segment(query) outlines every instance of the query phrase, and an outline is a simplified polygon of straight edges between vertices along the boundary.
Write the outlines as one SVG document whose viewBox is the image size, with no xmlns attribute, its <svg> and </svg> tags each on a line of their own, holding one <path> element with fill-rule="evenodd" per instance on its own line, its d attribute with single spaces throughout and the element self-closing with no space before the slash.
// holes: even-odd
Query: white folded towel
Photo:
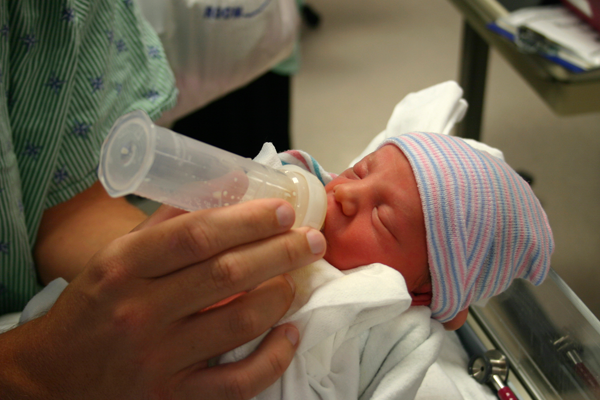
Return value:
<svg viewBox="0 0 600 400">
<path fill-rule="evenodd" d="M 379 144 L 388 138 L 411 132 L 428 132 L 446 134 L 450 134 L 455 124 L 461 121 L 467 111 L 468 105 L 462 97 L 464 91 L 455 81 L 447 81 L 408 95 L 396 105 L 385 130 L 375 136 L 362 153 L 351 162 L 350 166 L 354 165 L 368 154 L 376 150 Z M 503 159 L 502 151 L 471 139 L 463 139 L 470 145 L 478 150 L 485 151 L 496 157 Z"/>
</svg>

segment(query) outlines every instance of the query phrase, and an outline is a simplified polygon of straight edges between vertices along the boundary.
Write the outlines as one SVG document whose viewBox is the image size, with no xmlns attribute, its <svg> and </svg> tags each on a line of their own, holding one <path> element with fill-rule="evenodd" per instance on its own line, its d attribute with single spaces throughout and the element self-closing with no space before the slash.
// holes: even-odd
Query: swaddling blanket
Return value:
<svg viewBox="0 0 600 400">
<path fill-rule="evenodd" d="M 279 380 L 255 398 L 260 400 L 275 399 L 413 399 L 429 367 L 437 358 L 444 337 L 443 328 L 438 322 L 430 319 L 430 310 L 426 307 L 410 307 L 411 299 L 401 273 L 381 264 L 374 264 L 346 271 L 339 271 L 323 259 L 291 273 L 296 283 L 296 296 L 291 308 L 279 323 L 292 322 L 299 328 L 301 336 L 300 344 L 289 368 Z M 237 361 L 249 355 L 263 339 L 264 335 L 222 356 L 220 363 Z"/>
</svg>

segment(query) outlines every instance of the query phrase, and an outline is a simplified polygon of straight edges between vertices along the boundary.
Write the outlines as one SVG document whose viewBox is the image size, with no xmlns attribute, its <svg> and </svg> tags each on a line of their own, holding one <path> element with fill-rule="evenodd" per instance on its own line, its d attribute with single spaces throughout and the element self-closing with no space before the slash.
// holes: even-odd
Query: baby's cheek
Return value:
<svg viewBox="0 0 600 400">
<path fill-rule="evenodd" d="M 340 240 L 338 239 L 331 242 L 328 241 L 328 247 L 324 259 L 339 270 L 346 270 L 369 264 L 371 263 L 370 258 L 371 257 L 365 256 L 364 248 L 357 244 L 344 239 Z"/>
</svg>

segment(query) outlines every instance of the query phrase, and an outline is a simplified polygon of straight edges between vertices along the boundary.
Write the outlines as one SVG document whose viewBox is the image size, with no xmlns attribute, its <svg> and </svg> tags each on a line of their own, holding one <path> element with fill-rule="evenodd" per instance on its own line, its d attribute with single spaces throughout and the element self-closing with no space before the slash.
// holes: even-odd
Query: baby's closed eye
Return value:
<svg viewBox="0 0 600 400">
<path fill-rule="evenodd" d="M 382 228 L 389 232 L 389 230 L 380 218 L 379 211 L 378 207 L 374 207 L 372 213 L 372 217 L 373 223 L 374 225 Z"/>
</svg>

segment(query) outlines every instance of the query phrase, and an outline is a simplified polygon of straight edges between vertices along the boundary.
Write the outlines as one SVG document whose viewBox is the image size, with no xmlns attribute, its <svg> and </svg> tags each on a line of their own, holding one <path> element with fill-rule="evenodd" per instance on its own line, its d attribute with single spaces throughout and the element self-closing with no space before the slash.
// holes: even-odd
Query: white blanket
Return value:
<svg viewBox="0 0 600 400">
<path fill-rule="evenodd" d="M 442 325 L 430 319 L 430 310 L 426 307 L 410 307 L 411 299 L 401 274 L 387 266 L 375 264 L 343 272 L 338 270 L 325 261 L 321 260 L 292 273 L 297 286 L 297 293 L 293 305 L 280 323 L 293 322 L 300 330 L 301 340 L 298 350 L 289 368 L 279 380 L 256 398 L 261 400 L 274 399 L 413 399 L 430 365 L 436 360 L 444 338 Z M 262 340 L 263 336 L 222 356 L 221 363 L 241 360 L 252 352 Z"/>
</svg>

